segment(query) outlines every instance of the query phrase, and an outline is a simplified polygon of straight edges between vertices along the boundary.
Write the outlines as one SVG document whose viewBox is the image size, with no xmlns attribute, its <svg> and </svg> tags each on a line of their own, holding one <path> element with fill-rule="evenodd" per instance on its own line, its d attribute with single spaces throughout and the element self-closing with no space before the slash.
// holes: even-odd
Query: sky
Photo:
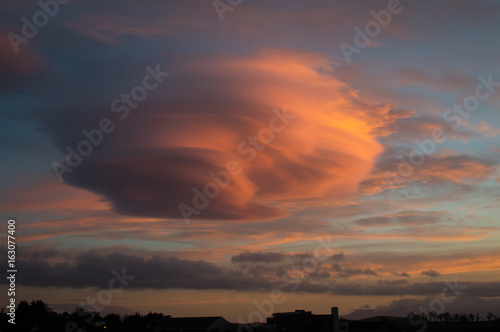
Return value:
<svg viewBox="0 0 500 332">
<path fill-rule="evenodd" d="M 2 257 L 7 260 L 7 220 L 16 219 L 17 301 L 41 299 L 54 309 L 72 311 L 78 305 L 105 313 L 161 312 L 175 316 L 223 316 L 234 323 L 263 320 L 272 313 L 303 309 L 326 314 L 336 305 L 342 316 L 405 315 L 409 312 L 485 313 L 500 308 L 500 167 L 500 78 L 499 1 L 406 1 L 247 0 L 119 1 L 44 0 L 37 2 L 2 3 L 0 30 L 0 117 L 0 218 L 2 222 Z"/>
</svg>

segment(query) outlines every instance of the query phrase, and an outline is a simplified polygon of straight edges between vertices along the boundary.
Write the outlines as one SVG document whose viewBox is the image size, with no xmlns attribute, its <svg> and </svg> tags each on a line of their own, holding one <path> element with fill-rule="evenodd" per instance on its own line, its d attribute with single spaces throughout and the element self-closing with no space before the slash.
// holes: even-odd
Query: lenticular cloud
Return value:
<svg viewBox="0 0 500 332">
<path fill-rule="evenodd" d="M 328 203 L 352 193 L 372 169 L 376 156 L 383 150 L 374 137 L 374 130 L 390 120 L 390 107 L 360 100 L 355 91 L 333 77 L 330 60 L 315 54 L 267 50 L 248 56 L 184 57 L 172 65 L 169 89 L 156 94 L 152 92 L 135 112 L 132 119 L 117 124 L 117 130 L 106 138 L 107 142 L 88 157 L 86 161 L 66 177 L 66 183 L 103 195 L 116 212 L 129 215 L 181 219 L 180 203 L 192 209 L 191 219 L 258 220 L 279 218 L 287 215 L 291 210 Z M 226 172 L 231 176 L 228 181 L 220 172 Z M 219 182 L 214 175 L 219 173 Z"/>
</svg>

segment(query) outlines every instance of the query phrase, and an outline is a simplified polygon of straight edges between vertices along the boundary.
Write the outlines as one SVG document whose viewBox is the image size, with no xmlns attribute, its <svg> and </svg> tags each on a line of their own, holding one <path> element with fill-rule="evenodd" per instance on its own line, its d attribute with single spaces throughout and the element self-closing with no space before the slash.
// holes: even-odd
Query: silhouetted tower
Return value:
<svg viewBox="0 0 500 332">
<path fill-rule="evenodd" d="M 331 310 L 332 317 L 333 323 L 333 332 L 340 332 L 339 321 L 338 307 L 332 307 Z"/>
</svg>

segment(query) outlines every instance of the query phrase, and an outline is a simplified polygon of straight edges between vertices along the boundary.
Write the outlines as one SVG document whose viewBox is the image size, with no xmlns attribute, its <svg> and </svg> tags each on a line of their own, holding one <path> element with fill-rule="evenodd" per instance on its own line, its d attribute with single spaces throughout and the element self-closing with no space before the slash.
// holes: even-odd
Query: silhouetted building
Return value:
<svg viewBox="0 0 500 332">
<path fill-rule="evenodd" d="M 234 332 L 234 326 L 222 317 L 220 315 L 215 317 L 196 317 L 174 318 L 166 318 L 161 321 L 155 328 L 155 332 L 225 332 Z"/>
<path fill-rule="evenodd" d="M 275 313 L 273 314 L 272 318 L 268 318 L 267 323 L 269 332 L 348 332 L 348 325 L 347 320 L 339 319 L 338 312 L 338 308 L 334 307 L 332 309 L 332 314 L 328 315 L 313 315 L 310 311 L 300 310 L 295 310 L 295 312 Z"/>
</svg>

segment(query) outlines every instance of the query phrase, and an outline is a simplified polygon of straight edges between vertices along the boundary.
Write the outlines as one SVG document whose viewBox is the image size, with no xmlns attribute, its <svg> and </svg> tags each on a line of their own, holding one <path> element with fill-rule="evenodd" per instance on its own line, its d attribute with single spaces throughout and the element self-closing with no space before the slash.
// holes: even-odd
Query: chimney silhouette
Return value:
<svg viewBox="0 0 500 332">
<path fill-rule="evenodd" d="M 339 324 L 339 320 L 338 307 L 332 307 L 331 310 L 332 317 L 333 323 L 333 332 L 338 332 L 340 331 Z"/>
</svg>

